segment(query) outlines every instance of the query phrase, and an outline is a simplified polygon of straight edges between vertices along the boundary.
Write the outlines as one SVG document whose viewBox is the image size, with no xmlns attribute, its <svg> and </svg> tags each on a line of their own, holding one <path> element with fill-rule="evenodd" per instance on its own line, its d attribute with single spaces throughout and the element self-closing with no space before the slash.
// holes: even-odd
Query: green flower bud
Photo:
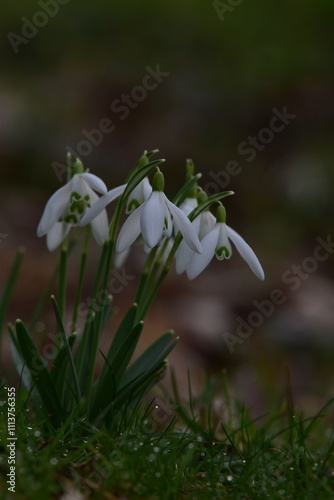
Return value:
<svg viewBox="0 0 334 500">
<path fill-rule="evenodd" d="M 217 223 L 226 223 L 226 211 L 223 205 L 221 204 L 220 204 L 217 209 L 216 213 L 216 217 Z"/>
<path fill-rule="evenodd" d="M 164 189 L 165 179 L 164 181 L 164 176 L 160 170 L 158 168 L 157 171 L 154 175 L 152 183 L 152 187 L 153 191 L 158 191 L 162 192 Z"/>
</svg>

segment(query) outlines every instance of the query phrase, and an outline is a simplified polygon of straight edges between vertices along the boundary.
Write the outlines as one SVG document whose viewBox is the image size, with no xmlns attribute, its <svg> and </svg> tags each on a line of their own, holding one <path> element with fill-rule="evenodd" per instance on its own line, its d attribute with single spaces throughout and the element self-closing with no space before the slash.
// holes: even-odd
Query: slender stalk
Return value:
<svg viewBox="0 0 334 500">
<path fill-rule="evenodd" d="M 142 271 L 140 279 L 137 290 L 135 301 L 136 303 L 140 303 L 145 287 L 149 273 L 155 257 L 157 250 L 158 247 L 154 247 L 149 254 Z"/>
<path fill-rule="evenodd" d="M 148 296 L 146 300 L 142 305 L 138 304 L 139 306 L 138 310 L 137 319 L 139 321 L 143 320 L 147 313 L 157 293 L 169 271 L 175 254 L 181 242 L 182 236 L 179 234 L 176 238 L 173 246 L 170 252 L 165 264 L 162 269 L 160 275 L 157 279 L 155 284 L 152 290 Z M 159 254 L 160 258 L 162 257 L 162 253 Z M 164 250 L 164 246 L 161 250 Z"/>
<path fill-rule="evenodd" d="M 69 364 L 71 379 L 73 382 L 74 395 L 77 403 L 79 403 L 80 399 L 80 389 L 75 366 L 73 358 L 72 353 L 64 327 L 64 326 L 61 320 L 59 308 L 53 295 L 51 298 L 57 320 L 63 343 L 66 349 L 67 355 L 67 359 Z"/>
<path fill-rule="evenodd" d="M 84 243 L 81 258 L 79 276 L 78 280 L 78 284 L 76 292 L 72 319 L 71 330 L 72 334 L 76 329 L 76 325 L 78 316 L 78 309 L 81 298 L 82 297 L 83 281 L 86 265 L 88 251 L 88 247 L 90 235 L 90 228 L 91 227 L 87 226 Z"/>
<path fill-rule="evenodd" d="M 90 340 L 91 324 L 94 320 L 95 314 L 95 306 L 96 298 L 98 291 L 105 264 L 105 262 L 108 251 L 109 244 L 105 243 L 103 247 L 96 276 L 91 299 L 90 302 L 82 335 L 81 341 L 80 341 L 76 355 L 76 359 L 77 371 L 81 376 L 86 376 L 86 371 L 84 368 L 85 355 L 87 351 L 89 344 Z"/>
<path fill-rule="evenodd" d="M 62 321 L 64 322 L 66 305 L 66 288 L 67 274 L 68 252 L 68 239 L 66 238 L 62 245 L 60 258 L 59 277 L 59 310 Z"/>
</svg>

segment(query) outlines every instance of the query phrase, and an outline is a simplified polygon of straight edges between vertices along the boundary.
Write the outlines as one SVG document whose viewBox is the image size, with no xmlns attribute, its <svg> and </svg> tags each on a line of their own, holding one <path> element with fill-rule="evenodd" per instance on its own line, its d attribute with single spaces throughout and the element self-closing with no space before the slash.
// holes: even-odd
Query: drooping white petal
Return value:
<svg viewBox="0 0 334 500">
<path fill-rule="evenodd" d="M 117 239 L 116 246 L 116 253 L 122 253 L 130 247 L 132 243 L 136 240 L 139 235 L 141 231 L 140 225 L 140 221 L 141 213 L 144 205 L 139 206 L 126 220 L 122 227 Z"/>
<path fill-rule="evenodd" d="M 184 238 L 181 242 L 176 254 L 175 262 L 176 266 L 176 270 L 177 274 L 182 274 L 185 270 L 191 259 L 194 253 L 192 249 L 188 246 Z M 200 231 L 201 217 L 202 214 L 199 214 L 191 223 L 195 229 L 197 235 Z"/>
<path fill-rule="evenodd" d="M 97 200 L 86 212 L 82 218 L 79 225 L 81 227 L 89 223 L 100 213 L 104 210 L 107 205 L 120 196 L 123 192 L 126 186 L 126 183 L 109 191 L 105 194 L 99 198 Z"/>
<path fill-rule="evenodd" d="M 216 219 L 214 215 L 208 210 L 203 212 L 194 220 L 196 220 L 199 218 L 200 225 L 198 234 L 200 241 L 205 236 L 212 230 L 216 223 Z"/>
<path fill-rule="evenodd" d="M 147 200 L 150 196 L 152 192 L 152 187 L 147 176 L 142 181 L 142 188 L 143 198 L 143 202 Z"/>
<path fill-rule="evenodd" d="M 234 230 L 227 225 L 227 233 L 232 242 L 233 242 L 242 258 L 246 261 L 251 269 L 254 273 L 260 280 L 264 280 L 265 275 L 262 267 L 257 257 L 254 252 L 251 248 L 239 234 Z"/>
<path fill-rule="evenodd" d="M 109 238 L 109 230 L 108 219 L 107 214 L 105 208 L 92 220 L 91 224 L 91 228 L 93 236 L 98 245 L 102 246 Z M 87 193 L 89 196 L 92 203 L 96 203 L 99 198 L 93 190 L 87 185 Z"/>
<path fill-rule="evenodd" d="M 187 216 L 178 207 L 168 200 L 164 194 L 165 202 L 173 217 L 175 225 L 177 226 L 186 242 L 191 249 L 198 253 L 202 253 L 202 248 L 194 227 L 191 223 Z"/>
<path fill-rule="evenodd" d="M 51 251 L 55 250 L 63 241 L 65 239 L 69 232 L 71 228 L 71 224 L 69 224 L 62 222 L 56 222 L 48 231 L 46 240 L 48 249 Z"/>
<path fill-rule="evenodd" d="M 175 265 L 176 273 L 178 274 L 182 274 L 186 269 L 191 259 L 194 254 L 193 250 L 188 246 L 184 239 L 181 242 L 176 254 L 175 261 Z"/>
<path fill-rule="evenodd" d="M 142 205 L 143 209 L 141 214 L 140 223 L 142 235 L 146 244 L 151 248 L 157 245 L 162 235 L 163 230 L 164 226 L 164 221 L 165 211 L 163 206 L 161 202 L 160 192 L 156 191 L 153 191 L 149 199 Z"/>
<path fill-rule="evenodd" d="M 179 208 L 184 212 L 186 216 L 190 216 L 188 215 L 198 206 L 198 202 L 196 198 L 186 198 L 181 204 Z"/>
<path fill-rule="evenodd" d="M 123 252 L 118 254 L 117 251 L 114 255 L 113 260 L 113 265 L 115 269 L 120 269 L 124 264 L 130 252 L 130 246 L 128 249 Z"/>
<path fill-rule="evenodd" d="M 88 184 L 90 188 L 98 192 L 98 193 L 105 194 L 107 191 L 107 187 L 105 183 L 98 177 L 96 175 L 86 172 L 85 173 L 77 174 L 82 179 Z"/>
<path fill-rule="evenodd" d="M 159 194 L 160 196 L 160 203 L 164 210 L 164 229 L 163 233 L 165 237 L 170 238 L 172 235 L 174 226 L 173 225 L 171 214 L 167 205 L 165 201 L 165 197 L 166 198 L 164 194 L 160 192 Z"/>
<path fill-rule="evenodd" d="M 126 213 L 130 213 L 136 208 L 146 201 L 150 196 L 152 192 L 152 188 L 150 184 L 149 180 L 146 176 L 133 190 L 128 197 L 126 209 Z"/>
<path fill-rule="evenodd" d="M 109 238 L 109 230 L 108 219 L 106 209 L 101 212 L 95 217 L 91 223 L 91 228 L 93 236 L 98 245 L 102 246 Z"/>
<path fill-rule="evenodd" d="M 206 235 L 201 241 L 202 248 L 203 250 L 202 254 L 194 253 L 186 269 L 186 273 L 189 280 L 193 279 L 199 275 L 208 265 L 211 261 L 215 254 L 216 245 L 217 245 L 219 234 L 219 227 L 220 226 L 216 225 L 211 232 Z"/>
<path fill-rule="evenodd" d="M 67 183 L 67 184 L 59 189 L 51 196 L 46 205 L 41 219 L 38 226 L 37 230 L 37 234 L 39 237 L 43 236 L 48 233 L 51 227 L 57 222 L 59 218 L 64 212 L 66 208 L 68 203 L 71 190 L 71 183 Z"/>
<path fill-rule="evenodd" d="M 231 257 L 232 253 L 232 248 L 228 238 L 227 230 L 227 226 L 226 223 L 218 223 L 220 229 L 216 250 L 216 256 L 218 260 L 228 259 Z"/>
</svg>

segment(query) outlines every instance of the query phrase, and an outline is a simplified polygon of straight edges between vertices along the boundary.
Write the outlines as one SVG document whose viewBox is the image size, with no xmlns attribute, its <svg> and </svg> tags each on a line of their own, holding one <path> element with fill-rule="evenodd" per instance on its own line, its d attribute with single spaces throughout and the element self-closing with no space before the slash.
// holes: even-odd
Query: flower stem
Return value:
<svg viewBox="0 0 334 500">
<path fill-rule="evenodd" d="M 142 304 L 137 304 L 139 305 L 137 317 L 137 321 L 143 320 L 147 313 L 157 293 L 169 271 L 175 254 L 181 242 L 182 236 L 179 234 L 176 238 L 173 246 L 169 254 L 165 264 L 162 269 L 160 275 L 157 279 L 153 288 L 148 295 L 147 299 L 144 295 L 142 302 Z M 165 246 L 168 242 L 168 239 L 166 241 L 160 250 L 158 258 L 153 267 L 150 278 L 152 283 L 157 273 L 160 266 L 162 257 L 165 250 Z"/>
<path fill-rule="evenodd" d="M 142 298 L 145 288 L 150 270 L 154 260 L 157 251 L 157 247 L 154 247 L 150 252 L 148 256 L 142 271 L 136 294 L 135 302 L 139 304 Z"/>
<path fill-rule="evenodd" d="M 61 318 L 64 323 L 66 303 L 66 290 L 67 272 L 68 250 L 68 239 L 66 238 L 62 245 L 60 258 L 59 277 L 59 309 Z"/>
<path fill-rule="evenodd" d="M 72 334 L 76 329 L 76 325 L 78 316 L 78 309 L 80 301 L 82 296 L 83 282 L 87 258 L 88 251 L 88 247 L 90 235 L 90 228 L 91 227 L 87 226 L 84 243 L 81 258 L 79 274 L 77 290 L 76 291 L 71 327 Z"/>
</svg>

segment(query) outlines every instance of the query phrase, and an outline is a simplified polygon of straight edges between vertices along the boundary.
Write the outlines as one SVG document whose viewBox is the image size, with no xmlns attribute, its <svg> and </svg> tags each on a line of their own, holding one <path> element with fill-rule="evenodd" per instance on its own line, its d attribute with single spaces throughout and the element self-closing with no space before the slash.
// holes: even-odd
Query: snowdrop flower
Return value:
<svg viewBox="0 0 334 500">
<path fill-rule="evenodd" d="M 124 224 L 119 234 L 116 245 L 116 252 L 121 253 L 127 249 L 137 238 L 141 233 L 145 243 L 148 248 L 154 248 L 161 240 L 162 236 L 171 237 L 173 230 L 173 223 L 178 228 L 187 244 L 191 247 L 194 252 L 200 253 L 202 250 L 198 237 L 195 230 L 187 216 L 177 206 L 170 202 L 163 192 L 164 184 L 164 178 L 162 173 L 158 170 L 154 176 L 153 181 L 153 189 L 149 197 L 143 204 L 133 211 Z"/>
<path fill-rule="evenodd" d="M 72 226 L 78 226 L 86 210 L 99 199 L 95 191 L 99 193 L 106 193 L 107 189 L 105 183 L 98 177 L 90 173 L 76 173 L 67 184 L 56 191 L 51 197 L 47 203 L 38 227 L 37 232 L 39 237 L 46 235 L 48 249 L 52 251 L 59 246 L 68 234 Z M 109 238 L 107 214 L 104 210 L 92 221 L 92 232 L 96 241 L 100 246 Z"/>
<path fill-rule="evenodd" d="M 224 207 L 220 204 L 216 214 L 216 222 L 213 228 L 206 234 L 201 241 L 203 251 L 201 255 L 193 254 L 189 262 L 186 267 L 186 272 L 189 279 L 193 279 L 199 275 L 207 266 L 215 255 L 220 260 L 225 258 L 229 259 L 232 254 L 231 240 L 241 256 L 248 264 L 251 269 L 258 278 L 264 280 L 264 272 L 258 259 L 252 249 L 236 231 L 226 225 L 226 213 Z"/>
</svg>

